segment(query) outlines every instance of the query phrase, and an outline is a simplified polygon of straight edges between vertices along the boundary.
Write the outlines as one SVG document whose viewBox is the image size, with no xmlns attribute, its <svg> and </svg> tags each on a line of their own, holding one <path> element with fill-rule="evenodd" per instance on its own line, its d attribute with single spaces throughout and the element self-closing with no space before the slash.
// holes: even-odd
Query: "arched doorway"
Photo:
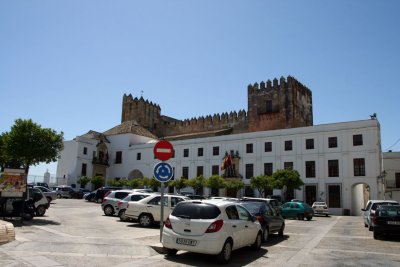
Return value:
<svg viewBox="0 0 400 267">
<path fill-rule="evenodd" d="M 351 210 L 351 215 L 357 216 L 362 215 L 362 213 L 361 209 L 365 207 L 367 202 L 370 198 L 370 186 L 366 183 L 357 183 L 352 185 L 351 196 L 351 201 L 352 205 Z"/>
<path fill-rule="evenodd" d="M 144 177 L 142 172 L 140 170 L 134 169 L 136 170 L 133 170 L 129 173 L 128 178 L 130 180 L 135 179 L 133 178 L 138 178 L 142 179 Z"/>
</svg>

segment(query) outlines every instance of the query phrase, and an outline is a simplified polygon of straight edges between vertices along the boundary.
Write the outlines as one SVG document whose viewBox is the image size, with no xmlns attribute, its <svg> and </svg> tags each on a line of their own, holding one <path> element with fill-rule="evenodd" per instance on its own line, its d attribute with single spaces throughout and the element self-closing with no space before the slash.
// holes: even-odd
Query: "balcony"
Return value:
<svg viewBox="0 0 400 267">
<path fill-rule="evenodd" d="M 93 157 L 92 164 L 102 165 L 105 166 L 109 167 L 109 164 L 108 159 L 103 158 Z"/>
</svg>

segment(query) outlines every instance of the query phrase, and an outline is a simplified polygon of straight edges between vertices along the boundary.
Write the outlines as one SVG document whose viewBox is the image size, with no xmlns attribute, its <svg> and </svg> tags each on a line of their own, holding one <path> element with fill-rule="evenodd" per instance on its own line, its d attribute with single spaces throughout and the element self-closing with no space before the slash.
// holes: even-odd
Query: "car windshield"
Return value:
<svg viewBox="0 0 400 267">
<path fill-rule="evenodd" d="M 326 203 L 324 202 L 315 202 L 314 205 L 326 205 Z"/>
<path fill-rule="evenodd" d="M 247 202 L 245 203 L 239 203 L 243 206 L 251 213 L 254 214 L 259 213 L 261 208 L 264 203 L 260 202 Z"/>
<path fill-rule="evenodd" d="M 213 219 L 219 216 L 221 212 L 220 211 L 218 207 L 214 205 L 206 203 L 190 202 L 180 202 L 174 209 L 171 214 L 172 215 L 178 217 L 186 218 L 191 219 Z"/>
<path fill-rule="evenodd" d="M 384 216 L 395 217 L 400 216 L 400 205 L 383 205 L 385 206 L 380 206 L 378 210 L 380 216 Z"/>
</svg>

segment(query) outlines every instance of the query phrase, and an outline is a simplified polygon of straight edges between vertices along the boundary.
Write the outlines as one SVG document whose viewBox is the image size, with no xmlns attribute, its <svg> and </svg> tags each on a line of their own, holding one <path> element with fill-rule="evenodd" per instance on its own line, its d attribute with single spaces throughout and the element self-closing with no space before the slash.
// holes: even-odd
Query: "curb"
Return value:
<svg viewBox="0 0 400 267">
<path fill-rule="evenodd" d="M 1 244 L 13 241 L 15 240 L 15 230 L 13 224 L 5 221 L 0 220 L 0 244 Z"/>
</svg>

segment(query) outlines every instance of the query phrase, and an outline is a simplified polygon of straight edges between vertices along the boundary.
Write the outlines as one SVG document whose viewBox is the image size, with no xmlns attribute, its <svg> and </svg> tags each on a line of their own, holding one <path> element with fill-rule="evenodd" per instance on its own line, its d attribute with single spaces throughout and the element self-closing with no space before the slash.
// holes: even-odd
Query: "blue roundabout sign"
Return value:
<svg viewBox="0 0 400 267">
<path fill-rule="evenodd" d="M 173 176 L 173 169 L 171 165 L 167 163 L 163 162 L 156 164 L 154 168 L 154 176 L 158 181 L 162 182 L 166 182 L 170 180 Z"/>
</svg>

